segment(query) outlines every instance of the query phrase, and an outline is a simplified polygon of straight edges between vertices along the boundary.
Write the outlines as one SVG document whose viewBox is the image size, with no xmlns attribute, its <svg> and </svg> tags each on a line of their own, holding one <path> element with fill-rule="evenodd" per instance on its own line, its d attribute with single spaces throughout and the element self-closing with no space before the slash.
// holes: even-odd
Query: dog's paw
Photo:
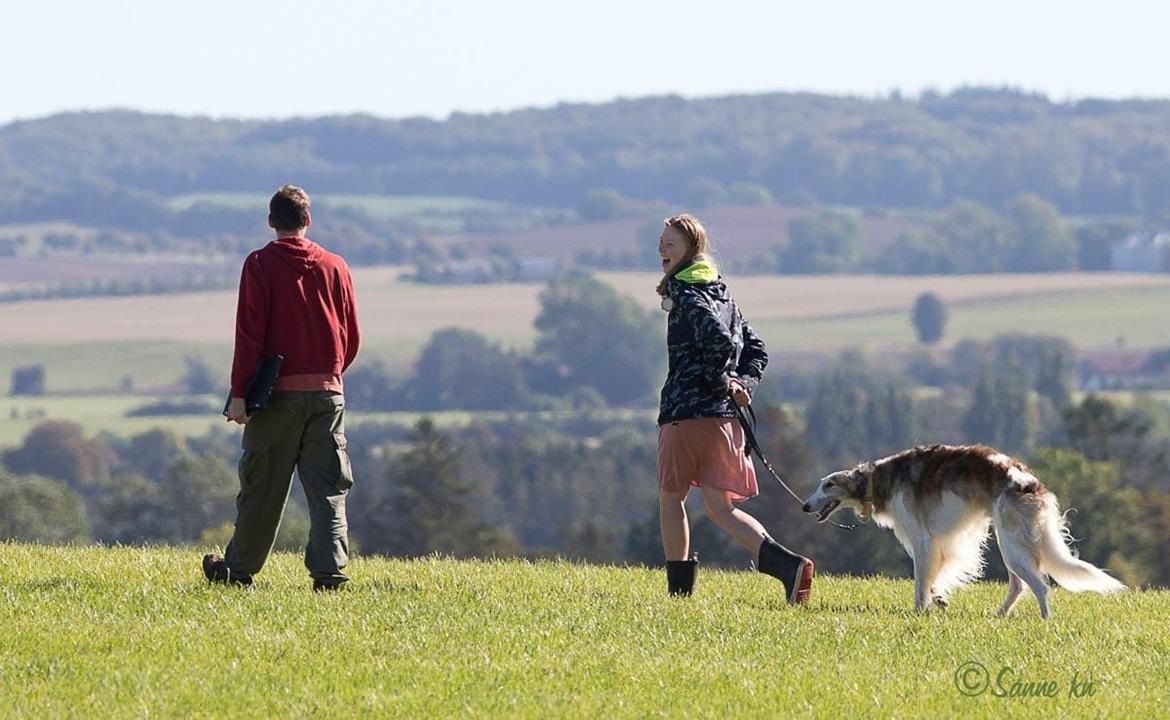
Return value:
<svg viewBox="0 0 1170 720">
<path fill-rule="evenodd" d="M 944 597 L 936 595 L 932 599 L 933 604 L 940 610 L 945 611 L 948 609 L 948 602 Z"/>
</svg>

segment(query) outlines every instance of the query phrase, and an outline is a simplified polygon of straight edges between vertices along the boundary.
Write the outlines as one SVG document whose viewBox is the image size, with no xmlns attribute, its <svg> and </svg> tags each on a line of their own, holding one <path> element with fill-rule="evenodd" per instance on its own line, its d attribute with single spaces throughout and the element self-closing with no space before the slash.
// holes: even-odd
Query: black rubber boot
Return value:
<svg viewBox="0 0 1170 720">
<path fill-rule="evenodd" d="M 672 596 L 688 596 L 692 594 L 696 578 L 698 562 L 697 555 L 692 555 L 692 559 L 677 561 L 666 561 L 668 588 L 668 594 Z"/>
<path fill-rule="evenodd" d="M 809 559 L 793 553 L 769 537 L 765 537 L 759 549 L 757 567 L 760 572 L 779 579 L 785 587 L 788 604 L 799 604 L 807 601 L 811 593 L 811 587 L 814 570 L 813 562 Z"/>
</svg>

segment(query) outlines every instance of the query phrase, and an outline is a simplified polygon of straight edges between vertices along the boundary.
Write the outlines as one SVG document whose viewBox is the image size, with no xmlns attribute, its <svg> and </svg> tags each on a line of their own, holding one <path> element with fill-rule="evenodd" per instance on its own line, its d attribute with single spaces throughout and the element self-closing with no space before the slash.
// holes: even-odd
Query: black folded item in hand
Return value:
<svg viewBox="0 0 1170 720">
<path fill-rule="evenodd" d="M 280 354 L 272 357 L 261 358 L 245 395 L 246 414 L 250 416 L 266 406 L 277 379 L 283 358 Z M 231 396 L 230 392 L 222 414 L 227 416 L 231 401 Z"/>
</svg>

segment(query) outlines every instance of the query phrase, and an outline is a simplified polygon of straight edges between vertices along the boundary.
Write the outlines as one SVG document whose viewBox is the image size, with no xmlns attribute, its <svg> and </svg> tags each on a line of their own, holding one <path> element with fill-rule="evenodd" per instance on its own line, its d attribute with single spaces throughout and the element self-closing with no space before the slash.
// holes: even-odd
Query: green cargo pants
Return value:
<svg viewBox="0 0 1170 720">
<path fill-rule="evenodd" d="M 344 429 L 344 397 L 339 393 L 322 391 L 317 392 L 273 392 L 267 407 L 253 415 L 245 426 L 242 443 L 244 452 L 239 463 L 240 490 L 237 499 L 237 517 L 233 536 L 225 551 L 225 562 L 234 575 L 251 575 L 260 571 L 272 550 L 291 487 L 291 477 L 295 467 L 303 487 L 310 515 L 310 530 L 304 563 L 314 579 L 336 584 L 348 579 L 342 572 L 348 562 L 348 544 L 345 506 L 347 493 L 353 482 Z"/>
</svg>

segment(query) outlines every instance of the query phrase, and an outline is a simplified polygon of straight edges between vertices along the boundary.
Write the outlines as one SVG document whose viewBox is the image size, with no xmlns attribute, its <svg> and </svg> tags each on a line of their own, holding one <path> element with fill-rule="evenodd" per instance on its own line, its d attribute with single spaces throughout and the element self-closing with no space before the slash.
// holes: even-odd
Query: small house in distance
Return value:
<svg viewBox="0 0 1170 720">
<path fill-rule="evenodd" d="M 517 280 L 528 282 L 536 281 L 541 282 L 550 280 L 557 276 L 560 270 L 558 261 L 550 257 L 518 257 L 515 262 Z"/>
<path fill-rule="evenodd" d="M 541 257 L 523 257 L 515 258 L 486 257 L 449 261 L 437 264 L 418 264 L 412 279 L 419 282 L 437 284 L 465 284 L 531 282 L 545 282 L 554 278 L 561 272 L 560 263 L 553 258 Z"/>
<path fill-rule="evenodd" d="M 1152 350 L 1099 349 L 1084 351 L 1080 371 L 1080 389 L 1085 392 L 1118 391 L 1157 391 L 1170 389 L 1170 348 L 1164 347 Z"/>
<path fill-rule="evenodd" d="M 1131 234 L 1124 239 L 1113 244 L 1111 248 L 1111 270 L 1121 272 L 1140 272 L 1147 273 L 1170 272 L 1170 232 L 1139 232 Z"/>
</svg>

